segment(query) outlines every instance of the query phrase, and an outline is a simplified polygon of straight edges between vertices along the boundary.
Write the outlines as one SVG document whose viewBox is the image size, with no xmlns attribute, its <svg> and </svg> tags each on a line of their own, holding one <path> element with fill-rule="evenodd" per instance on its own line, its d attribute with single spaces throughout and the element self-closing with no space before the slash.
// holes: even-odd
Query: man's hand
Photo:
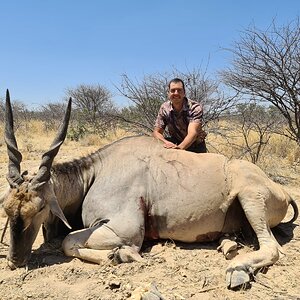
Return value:
<svg viewBox="0 0 300 300">
<path fill-rule="evenodd" d="M 177 148 L 178 146 L 177 145 L 169 141 L 167 141 L 164 143 L 164 147 L 168 149 L 179 149 Z"/>
</svg>

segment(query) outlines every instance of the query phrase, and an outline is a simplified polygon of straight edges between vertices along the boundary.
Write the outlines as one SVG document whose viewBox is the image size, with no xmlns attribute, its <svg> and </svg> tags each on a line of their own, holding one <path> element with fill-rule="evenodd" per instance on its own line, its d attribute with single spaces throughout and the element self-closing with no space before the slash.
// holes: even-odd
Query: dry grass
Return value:
<svg viewBox="0 0 300 300">
<path fill-rule="evenodd" d="M 295 178 L 300 170 L 300 147 L 293 141 L 283 136 L 272 134 L 270 139 L 264 150 L 261 154 L 257 163 L 266 173 L 278 176 L 285 176 Z M 242 158 L 251 161 L 251 158 L 249 154 L 243 152 L 245 143 L 244 139 L 240 133 L 232 129 L 232 130 L 226 133 L 227 138 L 214 134 L 209 134 L 207 139 L 209 151 L 223 154 L 230 158 Z M 256 132 L 251 132 L 247 138 L 250 145 L 258 141 L 258 136 Z"/>
<path fill-rule="evenodd" d="M 282 136 L 272 135 L 268 144 L 260 158 L 257 164 L 265 171 L 276 176 L 288 176 L 292 178 L 296 177 L 300 167 L 300 147 L 294 142 Z M 49 147 L 56 134 L 56 130 L 46 131 L 42 121 L 31 120 L 31 121 L 19 127 L 16 131 L 16 137 L 19 149 L 23 156 L 23 162 L 28 161 L 40 161 L 42 155 Z M 77 142 L 67 139 L 62 146 L 56 161 L 70 160 L 70 153 L 72 153 L 72 157 L 77 158 L 88 154 L 120 138 L 131 134 L 121 129 L 117 130 L 108 134 L 106 138 L 101 138 L 96 135 L 87 135 L 82 139 Z M 227 134 L 227 139 L 218 135 L 211 133 L 208 135 L 207 140 L 209 151 L 223 154 L 230 158 L 239 158 L 251 160 L 249 155 L 242 155 L 242 151 L 233 145 L 243 145 L 244 142 L 241 134 L 231 129 Z M 7 154 L 3 136 L 3 124 L 0 128 L 0 163 L 7 163 Z M 258 138 L 256 133 L 252 132 L 249 136 L 250 143 L 255 142 Z"/>
<path fill-rule="evenodd" d="M 15 132 L 18 148 L 22 154 L 23 158 L 23 161 L 30 160 L 40 160 L 42 155 L 50 146 L 57 132 L 56 130 L 45 131 L 42 121 L 31 120 L 26 126 L 20 126 Z M 125 136 L 130 135 L 121 129 L 118 129 L 110 133 L 104 139 L 96 135 L 87 135 L 82 139 L 78 141 L 72 141 L 67 138 L 62 146 L 60 150 L 59 158 L 66 156 L 70 157 L 70 153 L 72 153 L 74 158 L 80 157 L 92 152 L 101 147 Z M 0 128 L 0 163 L 7 162 L 7 152 L 5 142 L 4 143 L 3 130 L 3 123 Z"/>
<path fill-rule="evenodd" d="M 20 126 L 15 133 L 19 151 L 22 153 L 21 171 L 29 170 L 33 172 L 36 171 L 41 161 L 41 158 L 44 152 L 48 150 L 56 134 L 56 130 L 46 131 L 44 129 L 43 122 L 39 121 L 31 121 L 25 126 Z M 91 135 L 85 136 L 85 138 L 77 142 L 67 138 L 61 147 L 59 153 L 55 159 L 55 162 L 59 162 L 68 161 L 72 158 L 79 158 L 91 153 L 107 144 L 111 143 L 113 141 L 128 135 L 124 130 L 119 129 L 114 132 L 109 133 L 106 138 L 102 139 L 95 135 Z M 0 127 L 0 185 L 0 194 L 7 186 L 5 175 L 7 172 L 7 163 L 8 161 L 7 150 L 3 135 L 3 123 Z"/>
</svg>

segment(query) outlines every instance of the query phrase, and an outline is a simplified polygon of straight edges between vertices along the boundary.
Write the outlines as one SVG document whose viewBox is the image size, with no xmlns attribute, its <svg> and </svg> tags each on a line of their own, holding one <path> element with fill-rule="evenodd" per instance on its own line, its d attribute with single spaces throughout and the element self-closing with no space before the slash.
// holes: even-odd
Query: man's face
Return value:
<svg viewBox="0 0 300 300">
<path fill-rule="evenodd" d="M 174 105 L 182 103 L 185 96 L 185 92 L 183 86 L 181 82 L 177 82 L 177 83 L 172 82 L 170 85 L 170 87 L 168 93 L 169 98 Z"/>
</svg>

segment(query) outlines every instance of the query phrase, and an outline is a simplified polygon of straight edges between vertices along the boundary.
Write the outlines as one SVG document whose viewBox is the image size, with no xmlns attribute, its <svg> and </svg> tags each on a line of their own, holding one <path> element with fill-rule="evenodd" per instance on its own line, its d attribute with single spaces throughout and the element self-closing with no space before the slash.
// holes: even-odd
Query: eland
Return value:
<svg viewBox="0 0 300 300">
<path fill-rule="evenodd" d="M 109 258 L 116 262 L 127 262 L 144 260 L 139 253 L 144 239 L 170 239 L 189 243 L 219 240 L 222 235 L 242 230 L 246 223 L 251 225 L 259 244 L 259 250 L 237 256 L 230 262 L 226 271 L 226 280 L 229 288 L 234 288 L 250 282 L 254 272 L 260 268 L 274 264 L 280 258 L 281 247 L 274 237 L 270 229 L 280 223 L 284 219 L 290 203 L 294 209 L 294 216 L 290 222 L 297 218 L 298 212 L 296 203 L 284 190 L 281 186 L 270 180 L 258 166 L 243 160 L 230 160 L 222 155 L 210 153 L 198 154 L 182 150 L 164 149 L 159 141 L 151 137 L 142 136 L 125 138 L 115 142 L 83 158 L 58 164 L 52 164 L 66 136 L 71 108 L 71 98 L 62 124 L 49 150 L 43 154 L 41 164 L 36 174 L 21 173 L 20 167 L 22 156 L 18 149 L 13 128 L 13 116 L 8 92 L 7 90 L 5 137 L 9 159 L 7 176 L 9 188 L 4 197 L 3 206 L 9 219 L 10 229 L 10 243 L 7 257 L 9 266 L 13 269 L 26 265 L 30 257 L 33 243 L 42 225 L 45 241 L 57 236 L 60 221 L 70 228 L 76 218 L 83 222 L 81 229 L 70 232 L 63 240 L 62 247 L 66 255 L 95 263 L 100 263 Z"/>
</svg>

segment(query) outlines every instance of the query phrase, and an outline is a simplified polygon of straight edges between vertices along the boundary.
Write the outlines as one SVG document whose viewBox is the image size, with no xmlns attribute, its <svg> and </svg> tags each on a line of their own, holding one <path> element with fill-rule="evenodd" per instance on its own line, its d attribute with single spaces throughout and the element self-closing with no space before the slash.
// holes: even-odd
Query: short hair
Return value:
<svg viewBox="0 0 300 300">
<path fill-rule="evenodd" d="M 173 78 L 173 79 L 169 81 L 168 86 L 169 91 L 170 89 L 171 82 L 172 83 L 177 83 L 181 82 L 183 87 L 184 93 L 185 91 L 185 85 L 182 79 L 178 78 Z"/>
</svg>

